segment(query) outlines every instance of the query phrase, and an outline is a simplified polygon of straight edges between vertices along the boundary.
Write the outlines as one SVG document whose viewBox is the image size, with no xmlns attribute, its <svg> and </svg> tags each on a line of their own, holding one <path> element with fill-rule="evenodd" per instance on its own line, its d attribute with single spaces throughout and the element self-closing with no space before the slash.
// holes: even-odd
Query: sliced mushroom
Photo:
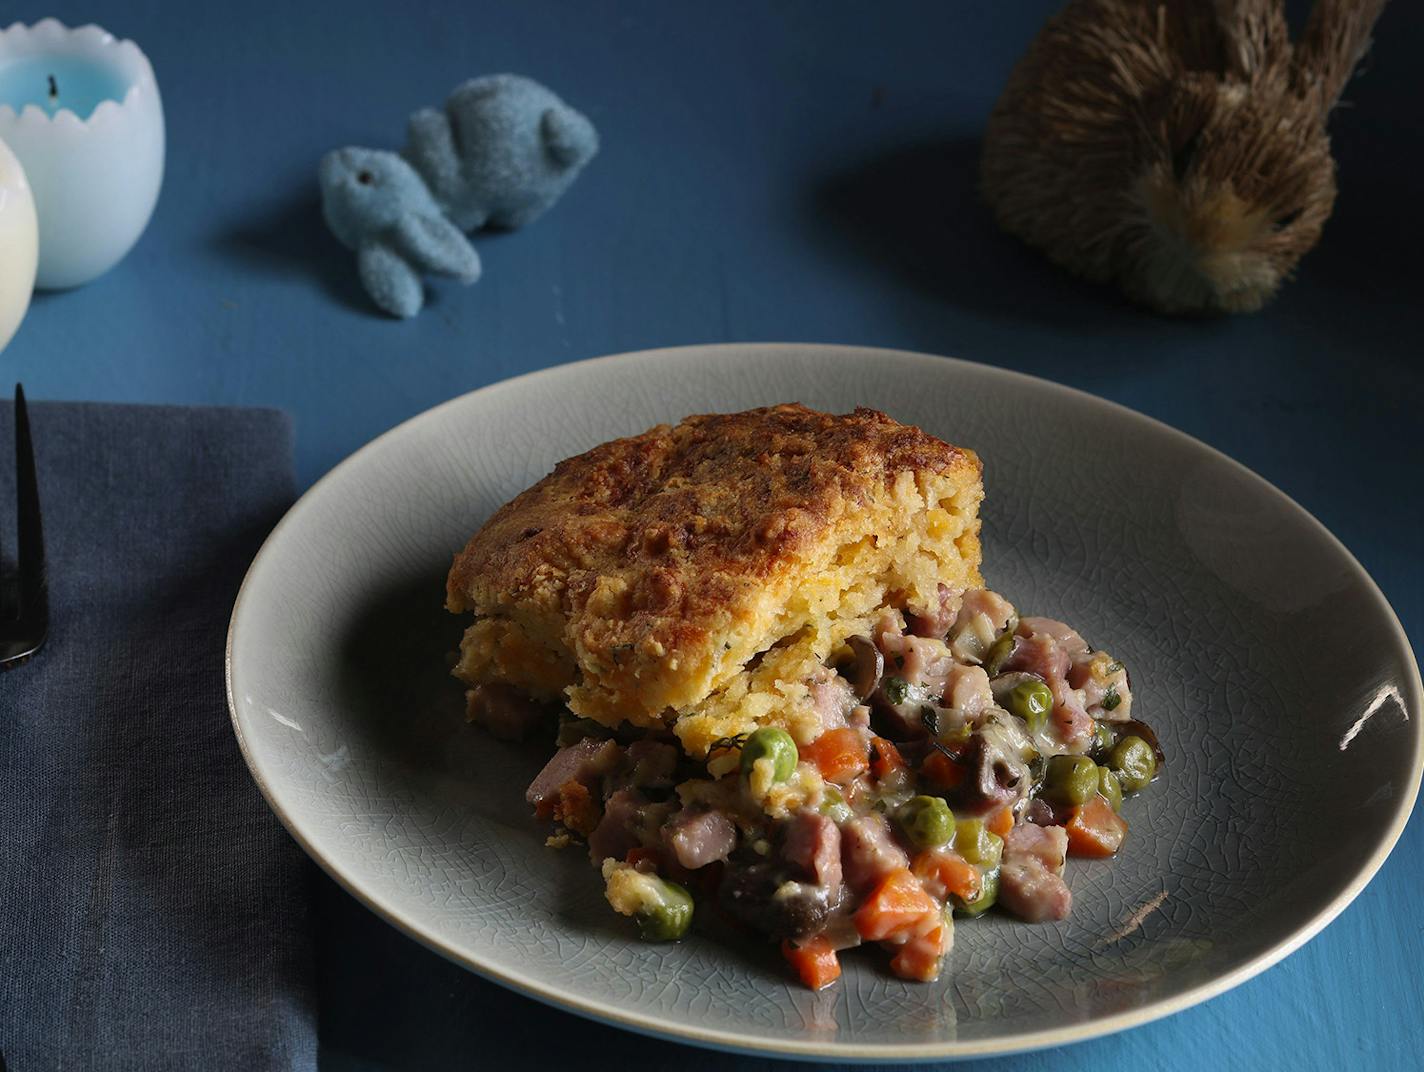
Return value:
<svg viewBox="0 0 1424 1072">
<path fill-rule="evenodd" d="M 872 695 L 878 686 L 884 671 L 884 656 L 870 638 L 863 635 L 848 637 L 847 644 L 853 653 L 854 661 L 846 675 L 856 699 L 863 701 Z"/>
<path fill-rule="evenodd" d="M 774 938 L 803 938 L 819 932 L 840 900 L 839 894 L 833 898 L 826 887 L 795 880 L 784 864 L 777 862 L 759 862 L 748 865 L 737 860 L 726 867 L 718 889 L 719 902 L 730 916 Z"/>
<path fill-rule="evenodd" d="M 998 727 L 988 726 L 973 735 L 969 760 L 973 776 L 971 780 L 964 788 L 968 795 L 964 803 L 980 810 L 1006 805 L 1012 806 L 1027 797 L 1032 786 L 1032 777 L 1028 766 L 1002 738 Z"/>
</svg>

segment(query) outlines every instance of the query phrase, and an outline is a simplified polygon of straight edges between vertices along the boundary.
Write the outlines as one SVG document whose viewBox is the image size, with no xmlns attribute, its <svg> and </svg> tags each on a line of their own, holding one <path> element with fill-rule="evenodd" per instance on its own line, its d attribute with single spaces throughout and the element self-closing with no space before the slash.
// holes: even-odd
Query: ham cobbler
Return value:
<svg viewBox="0 0 1424 1072">
<path fill-rule="evenodd" d="M 1163 758 L 1152 730 L 1135 719 L 1127 669 L 1060 621 L 1022 615 L 979 576 L 981 465 L 976 455 L 867 408 L 836 417 L 791 404 L 739 413 L 697 416 L 572 457 L 496 513 L 456 558 L 446 586 L 449 610 L 473 614 L 454 673 L 468 685 L 468 718 L 503 740 L 547 733 L 558 747 L 526 793 L 538 817 L 553 824 L 551 846 L 586 845 L 614 910 L 633 919 L 646 940 L 677 940 L 699 916 L 720 915 L 779 945 L 798 977 L 816 989 L 839 977 L 839 952 L 869 942 L 887 949 L 893 973 L 912 980 L 934 980 L 952 944 L 954 923 L 998 906 L 1028 921 L 1062 920 L 1070 913 L 1065 858 L 1113 856 L 1127 833 L 1122 800 L 1151 783 Z"/>
</svg>

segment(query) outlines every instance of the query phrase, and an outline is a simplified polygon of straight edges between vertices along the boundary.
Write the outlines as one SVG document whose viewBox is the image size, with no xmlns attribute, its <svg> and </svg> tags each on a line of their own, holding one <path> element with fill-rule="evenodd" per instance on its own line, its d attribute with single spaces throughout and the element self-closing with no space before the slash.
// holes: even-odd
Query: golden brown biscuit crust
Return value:
<svg viewBox="0 0 1424 1072">
<path fill-rule="evenodd" d="M 738 413 L 701 415 L 602 445 L 558 464 L 552 473 L 497 511 L 456 557 L 447 582 L 448 609 L 513 620 L 521 636 L 548 634 L 552 641 L 541 657 L 545 672 L 558 665 L 570 685 L 593 678 L 622 699 L 644 695 L 643 710 L 626 716 L 643 723 L 661 715 L 661 701 L 678 702 L 678 692 L 656 687 L 668 673 L 707 663 L 709 649 L 738 625 L 737 607 L 774 577 L 800 568 L 874 501 L 883 499 L 900 474 L 955 475 L 962 484 L 979 481 L 978 457 L 867 407 L 837 417 L 796 404 L 785 404 Z"/>
</svg>

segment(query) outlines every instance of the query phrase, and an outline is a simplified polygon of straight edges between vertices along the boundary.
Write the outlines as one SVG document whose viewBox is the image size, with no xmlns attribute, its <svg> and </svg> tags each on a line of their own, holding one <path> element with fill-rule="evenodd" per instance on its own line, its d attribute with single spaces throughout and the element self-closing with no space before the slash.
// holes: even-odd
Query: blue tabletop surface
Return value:
<svg viewBox="0 0 1424 1072">
<path fill-rule="evenodd" d="M 994 230 L 973 190 L 978 135 L 1011 64 L 1054 3 L 508 3 L 383 4 L 369 0 L 176 6 L 156 0 L 20 0 L 2 19 L 96 21 L 139 42 L 153 61 L 165 101 L 169 151 L 164 189 L 149 231 L 116 271 L 77 292 L 41 295 L 0 363 L 0 376 L 22 379 L 33 398 L 279 405 L 296 418 L 298 479 L 305 486 L 375 434 L 443 399 L 519 373 L 605 353 L 711 340 L 858 342 L 956 355 L 1069 383 L 1149 413 L 1231 454 L 1297 498 L 1336 533 L 1380 583 L 1416 645 L 1424 638 L 1424 362 L 1419 361 L 1424 237 L 1416 190 L 1424 143 L 1418 84 L 1424 18 L 1403 2 L 1384 13 L 1373 58 L 1333 122 L 1342 193 L 1320 245 L 1276 302 L 1259 314 L 1202 321 L 1162 320 L 1063 275 Z M 324 150 L 346 144 L 397 146 L 410 110 L 440 101 L 462 78 L 505 69 L 542 78 L 599 125 L 604 150 L 552 213 L 524 232 L 478 239 L 486 276 L 476 287 L 440 286 L 419 318 L 399 323 L 372 313 L 356 283 L 353 259 L 322 228 L 314 168 Z M 1424 1015 L 1424 825 L 1416 815 L 1387 864 L 1355 903 L 1301 952 L 1228 994 L 1151 1026 L 982 1068 L 1416 1068 Z M 450 965 L 389 928 L 328 883 L 321 888 L 318 943 L 324 1067 L 337 1068 L 507 1067 L 641 1062 L 692 1069 L 769 1066 L 627 1035 L 532 1003 Z"/>
</svg>

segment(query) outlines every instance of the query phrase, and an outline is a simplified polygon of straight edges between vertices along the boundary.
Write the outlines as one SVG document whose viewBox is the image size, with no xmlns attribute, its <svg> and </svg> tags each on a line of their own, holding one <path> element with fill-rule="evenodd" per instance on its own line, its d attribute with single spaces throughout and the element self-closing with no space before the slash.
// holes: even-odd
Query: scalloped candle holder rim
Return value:
<svg viewBox="0 0 1424 1072">
<path fill-rule="evenodd" d="M 0 30 L 0 60 L 6 55 L 6 42 L 24 41 L 27 45 L 33 40 L 50 41 L 77 38 L 91 44 L 96 59 L 107 52 L 123 61 L 112 68 L 129 85 L 122 99 L 110 98 L 100 101 L 87 117 L 81 117 L 71 108 L 61 107 L 52 115 L 34 103 L 26 104 L 17 114 L 12 104 L 0 103 L 0 120 L 8 119 L 22 125 L 40 124 L 44 125 L 92 127 L 106 123 L 130 106 L 146 90 L 157 94 L 156 78 L 150 61 L 132 40 L 118 38 L 93 22 L 72 29 L 51 16 L 28 26 L 18 21 Z M 33 49 L 17 50 L 16 55 L 33 54 Z"/>
</svg>

